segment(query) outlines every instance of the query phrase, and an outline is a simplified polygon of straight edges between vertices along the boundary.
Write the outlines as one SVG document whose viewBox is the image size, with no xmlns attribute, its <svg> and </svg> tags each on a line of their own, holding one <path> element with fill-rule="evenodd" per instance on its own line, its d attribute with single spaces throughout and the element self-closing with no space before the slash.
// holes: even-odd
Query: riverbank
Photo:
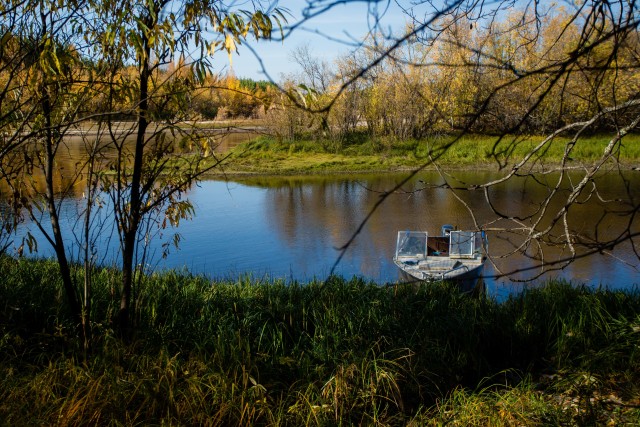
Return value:
<svg viewBox="0 0 640 427">
<path fill-rule="evenodd" d="M 136 334 L 128 344 L 114 336 L 110 323 L 118 304 L 110 289 L 120 283 L 118 271 L 98 268 L 93 275 L 92 352 L 85 360 L 62 296 L 55 262 L 0 258 L 3 277 L 0 293 L 0 425 L 172 424 L 225 425 L 442 425 L 635 425 L 640 423 L 640 293 L 595 291 L 558 282 L 517 295 L 500 304 L 490 299 L 471 299 L 444 285 L 414 286 L 383 286 L 335 277 L 305 285 L 245 279 L 234 282 L 214 282 L 186 273 L 171 272 L 146 276 L 139 287 L 141 298 L 136 317 Z M 82 283 L 80 269 L 73 274 Z"/>
<path fill-rule="evenodd" d="M 451 136 L 420 140 L 397 141 L 371 138 L 365 135 L 340 144 L 330 141 L 305 140 L 290 142 L 264 136 L 237 146 L 229 152 L 223 168 L 214 170 L 211 174 L 242 175 L 261 174 L 282 175 L 366 172 L 393 172 L 414 170 L 421 168 L 428 170 L 440 167 L 448 169 L 497 169 L 506 165 L 510 169 L 512 165 L 520 161 L 537 145 L 542 141 L 544 137 L 530 137 L 525 140 L 506 137 L 500 140 L 496 137 L 480 135 L 468 135 L 458 139 Z M 584 138 L 574 147 L 569 160 L 563 168 L 581 168 L 594 163 L 602 154 L 610 136 L 604 135 Z M 546 147 L 544 154 L 534 163 L 530 161 L 525 169 L 543 170 L 560 167 L 569 139 L 559 137 Z M 605 164 L 604 168 L 616 168 L 620 166 L 628 170 L 640 166 L 640 135 L 628 135 L 618 154 L 619 165 L 611 161 Z"/>
</svg>

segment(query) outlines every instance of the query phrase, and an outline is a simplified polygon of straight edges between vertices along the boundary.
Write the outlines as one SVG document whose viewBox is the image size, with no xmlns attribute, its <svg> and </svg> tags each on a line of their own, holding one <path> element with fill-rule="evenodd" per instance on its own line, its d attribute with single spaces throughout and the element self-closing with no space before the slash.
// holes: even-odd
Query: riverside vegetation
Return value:
<svg viewBox="0 0 640 427">
<path fill-rule="evenodd" d="M 364 132 L 353 135 L 337 147 L 332 141 L 315 138 L 311 135 L 297 140 L 281 140 L 271 137 L 260 137 L 235 147 L 228 158 L 229 163 L 223 172 L 282 174 L 372 171 L 395 171 L 419 168 L 429 164 L 431 159 L 438 155 L 436 164 L 449 168 L 496 168 L 496 162 L 505 161 L 507 154 L 511 164 L 521 160 L 544 138 L 540 136 L 521 137 L 505 136 L 501 138 L 488 135 L 441 136 L 429 138 L 399 140 L 392 138 L 373 137 Z M 599 159 L 611 136 L 594 135 L 585 138 L 573 150 L 569 167 L 592 163 Z M 640 135 L 630 134 L 625 137 L 625 143 L 618 154 L 619 163 L 630 168 L 640 164 Z M 544 152 L 544 161 L 537 166 L 553 167 L 560 164 L 571 138 L 557 137 Z"/>
<path fill-rule="evenodd" d="M 637 290 L 622 291 L 594 290 L 555 281 L 500 302 L 487 298 L 470 298 L 445 285 L 378 285 L 357 279 L 328 278 L 303 285 L 248 277 L 235 282 L 213 281 L 184 272 L 169 271 L 145 276 L 135 291 L 141 296 L 135 310 L 135 335 L 125 342 L 114 334 L 111 322 L 120 302 L 113 292 L 120 280 L 117 269 L 101 268 L 93 272 L 92 344 L 89 353 L 82 350 L 62 290 L 56 262 L 2 257 L 0 263 L 4 281 L 0 282 L 0 425 L 442 425 L 636 425 L 640 424 L 640 297 Z M 83 281 L 81 268 L 73 268 L 74 280 Z"/>
</svg>

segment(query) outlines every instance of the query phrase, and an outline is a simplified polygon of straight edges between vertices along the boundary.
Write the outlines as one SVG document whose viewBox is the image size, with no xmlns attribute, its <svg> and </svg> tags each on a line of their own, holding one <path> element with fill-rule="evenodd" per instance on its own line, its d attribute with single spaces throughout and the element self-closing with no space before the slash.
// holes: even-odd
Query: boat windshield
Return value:
<svg viewBox="0 0 640 427">
<path fill-rule="evenodd" d="M 413 231 L 402 231 L 398 233 L 396 252 L 396 257 L 425 257 L 427 253 L 427 232 Z"/>
<path fill-rule="evenodd" d="M 450 246 L 449 253 L 451 258 L 474 258 L 476 254 L 480 254 L 482 247 L 482 236 L 481 232 L 467 231 L 451 231 L 450 238 Z"/>
</svg>

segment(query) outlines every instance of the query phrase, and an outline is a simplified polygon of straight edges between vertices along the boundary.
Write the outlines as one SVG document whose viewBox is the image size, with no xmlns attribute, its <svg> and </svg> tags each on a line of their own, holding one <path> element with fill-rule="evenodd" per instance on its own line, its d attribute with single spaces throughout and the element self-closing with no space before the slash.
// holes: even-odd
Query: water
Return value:
<svg viewBox="0 0 640 427">
<path fill-rule="evenodd" d="M 490 229 L 500 226 L 512 227 L 514 223 L 503 219 L 498 221 L 487 205 L 483 192 L 456 192 L 465 204 L 452 195 L 452 190 L 439 186 L 445 181 L 434 173 L 425 173 L 413 179 L 373 209 L 386 191 L 391 189 L 406 176 L 389 174 L 345 177 L 257 178 L 241 182 L 205 181 L 190 191 L 188 196 L 195 206 L 196 216 L 191 220 L 182 222 L 176 230 L 163 230 L 161 238 L 156 237 L 150 246 L 154 257 L 146 262 L 152 269 L 183 268 L 215 278 L 232 278 L 242 275 L 304 281 L 324 278 L 332 272 L 348 277 L 359 276 L 380 283 L 399 281 L 399 271 L 392 262 L 397 230 L 425 230 L 437 234 L 442 224 L 453 224 L 462 229 L 473 227 L 472 211 L 481 225 Z M 503 258 L 519 240 L 514 233 L 489 231 L 490 249 L 494 264 L 488 263 L 485 269 L 485 282 L 490 293 L 499 297 L 553 277 L 557 277 L 596 287 L 602 284 L 615 288 L 628 288 L 640 282 L 633 242 L 622 243 L 607 253 L 579 259 L 563 269 L 541 276 L 536 282 L 513 284 L 513 280 L 533 278 L 539 273 L 538 262 L 518 254 Z M 612 203 L 617 212 L 610 212 L 610 206 L 593 198 L 589 203 L 572 208 L 572 226 L 584 231 L 597 229 L 600 237 L 614 236 L 626 229 L 630 219 L 622 214 L 623 202 Z M 513 217 L 537 211 L 536 201 L 547 195 L 544 187 L 530 180 L 520 180 L 490 190 L 490 199 L 499 210 Z M 631 184 L 626 186 L 615 176 L 601 178 L 600 185 L 606 192 L 603 197 L 639 203 L 632 188 L 640 188 L 639 174 L 630 176 Z M 109 232 L 101 232 L 99 256 L 102 263 L 115 263 L 117 243 L 115 236 L 110 242 L 103 239 Z M 457 181 L 467 183 L 480 182 L 496 177 L 488 172 L 456 172 Z M 166 259 L 161 258 L 162 243 L 170 241 L 174 232 L 181 234 L 179 249 L 173 249 Z M 544 247 L 545 260 L 549 262 L 568 256 L 566 247 Z M 75 208 L 70 203 L 66 209 L 68 228 L 79 218 Z M 51 256 L 52 252 L 41 236 L 39 255 Z M 639 220 L 631 220 L 630 230 L 637 233 L 640 229 Z M 353 237 L 351 244 L 341 251 Z"/>
</svg>

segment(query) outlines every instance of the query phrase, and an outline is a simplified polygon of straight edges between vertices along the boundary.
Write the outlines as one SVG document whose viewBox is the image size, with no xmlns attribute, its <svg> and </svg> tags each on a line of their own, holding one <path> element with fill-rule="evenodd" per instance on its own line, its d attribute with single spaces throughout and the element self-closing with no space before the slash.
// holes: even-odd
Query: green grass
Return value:
<svg viewBox="0 0 640 427">
<path fill-rule="evenodd" d="M 501 138 L 483 135 L 467 135 L 457 139 L 452 136 L 443 136 L 420 140 L 409 140 L 399 141 L 388 138 L 372 138 L 364 134 L 356 134 L 346 141 L 337 150 L 334 142 L 320 140 L 280 141 L 265 136 L 243 144 L 234 149 L 227 168 L 227 172 L 246 172 L 276 174 L 358 171 L 393 171 L 424 166 L 435 156 L 439 165 L 449 167 L 491 167 L 501 163 L 513 164 L 523 159 L 531 149 L 542 141 L 543 137 L 520 137 L 508 136 Z M 602 153 L 611 135 L 583 137 L 574 147 L 570 156 L 569 166 L 596 161 Z M 570 140 L 560 136 L 547 145 L 530 162 L 548 165 L 559 164 Z M 636 165 L 640 160 L 640 135 L 626 135 L 616 154 L 624 165 Z"/>
<path fill-rule="evenodd" d="M 500 303 L 487 299 L 472 299 L 443 284 L 415 287 L 407 285 L 380 286 L 355 279 L 331 278 L 306 284 L 245 278 L 234 282 L 215 282 L 181 271 L 146 276 L 136 314 L 136 333 L 130 342 L 123 342 L 113 335 L 111 320 L 118 303 L 111 290 L 119 282 L 118 272 L 107 268 L 96 271 L 93 318 L 93 354 L 85 360 L 66 309 L 54 262 L 0 258 L 3 280 L 0 284 L 0 425 L 85 425 L 89 424 L 144 425 L 372 425 L 578 425 L 640 422 L 640 294 L 632 292 L 593 291 L 563 283 L 551 283 Z"/>
</svg>

